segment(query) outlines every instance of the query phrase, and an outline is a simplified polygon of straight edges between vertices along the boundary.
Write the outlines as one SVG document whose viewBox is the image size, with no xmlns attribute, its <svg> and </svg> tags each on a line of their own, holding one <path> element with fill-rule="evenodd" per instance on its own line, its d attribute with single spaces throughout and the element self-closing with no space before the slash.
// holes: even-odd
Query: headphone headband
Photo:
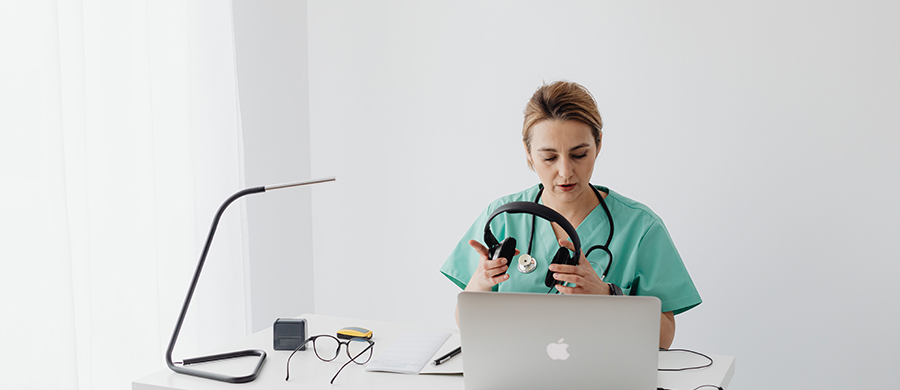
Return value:
<svg viewBox="0 0 900 390">
<path fill-rule="evenodd" d="M 553 209 L 538 203 L 517 201 L 504 204 L 496 209 L 491 215 L 487 221 L 485 228 L 484 238 L 486 246 L 491 247 L 499 243 L 490 230 L 490 222 L 498 215 L 502 213 L 517 214 L 515 213 L 531 214 L 551 222 L 555 222 L 562 227 L 572 241 L 575 247 L 575 252 L 574 259 L 579 259 L 581 256 L 581 245 L 580 240 L 573 226 L 569 223 L 567 219 Z"/>
</svg>

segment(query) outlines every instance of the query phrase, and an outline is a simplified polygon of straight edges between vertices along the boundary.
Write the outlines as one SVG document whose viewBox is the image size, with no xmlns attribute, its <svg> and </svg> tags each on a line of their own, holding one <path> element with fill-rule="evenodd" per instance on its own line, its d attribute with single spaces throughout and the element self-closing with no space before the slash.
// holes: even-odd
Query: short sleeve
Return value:
<svg viewBox="0 0 900 390">
<path fill-rule="evenodd" d="M 483 244 L 483 237 L 484 229 L 488 216 L 489 207 L 483 211 L 464 235 L 459 241 L 446 260 L 439 271 L 463 290 L 479 265 L 480 256 L 468 243 L 469 240 L 474 239 Z"/>
<path fill-rule="evenodd" d="M 675 314 L 679 314 L 699 305 L 702 301 L 684 264 L 666 228 L 660 221 L 656 221 L 649 228 L 641 239 L 635 254 L 637 262 L 635 269 L 635 279 L 631 285 L 633 295 L 648 295 L 658 297 L 662 303 L 662 313 L 671 311 Z"/>
</svg>

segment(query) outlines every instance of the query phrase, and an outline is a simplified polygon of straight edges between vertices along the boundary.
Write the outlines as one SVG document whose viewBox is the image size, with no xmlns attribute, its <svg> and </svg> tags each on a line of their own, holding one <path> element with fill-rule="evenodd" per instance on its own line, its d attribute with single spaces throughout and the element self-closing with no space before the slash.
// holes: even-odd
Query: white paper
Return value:
<svg viewBox="0 0 900 390">
<path fill-rule="evenodd" d="M 418 374 L 425 366 L 431 362 L 432 358 L 452 334 L 443 332 L 413 332 L 404 334 L 400 337 L 382 353 L 378 354 L 367 364 L 366 371 L 377 371 L 410 374 Z"/>
<path fill-rule="evenodd" d="M 429 361 L 427 365 L 420 371 L 420 374 L 463 374 L 463 354 L 461 353 L 444 362 L 443 364 L 437 366 L 433 365 L 434 361 L 455 349 L 461 346 L 460 333 L 453 333 L 440 349 L 435 354 Z"/>
</svg>

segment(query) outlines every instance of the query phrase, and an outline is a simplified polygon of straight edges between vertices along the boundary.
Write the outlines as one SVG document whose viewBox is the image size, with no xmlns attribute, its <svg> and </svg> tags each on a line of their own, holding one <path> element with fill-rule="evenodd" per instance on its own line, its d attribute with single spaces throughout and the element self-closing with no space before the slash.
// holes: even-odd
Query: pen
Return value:
<svg viewBox="0 0 900 390">
<path fill-rule="evenodd" d="M 461 353 L 461 347 L 457 347 L 457 348 L 446 354 L 440 357 L 433 362 L 433 366 L 434 364 L 436 366 L 444 363 L 453 357 Z"/>
</svg>

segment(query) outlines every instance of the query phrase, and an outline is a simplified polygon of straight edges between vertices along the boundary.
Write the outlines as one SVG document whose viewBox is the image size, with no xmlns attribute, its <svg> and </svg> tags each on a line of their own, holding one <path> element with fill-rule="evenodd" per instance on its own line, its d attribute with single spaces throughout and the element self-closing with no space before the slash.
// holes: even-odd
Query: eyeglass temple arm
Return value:
<svg viewBox="0 0 900 390">
<path fill-rule="evenodd" d="M 295 355 L 294 354 L 300 350 L 317 336 L 312 337 L 306 339 L 306 340 L 293 350 L 293 351 L 289 357 L 286 362 L 286 376 L 285 381 L 288 381 L 290 375 L 289 371 L 291 358 Z"/>
<path fill-rule="evenodd" d="M 374 349 L 374 343 L 370 340 L 366 340 L 369 344 L 366 348 L 355 356 L 350 356 L 349 345 L 348 346 L 347 353 L 350 360 L 343 365 L 337 372 L 331 380 L 330 383 L 333 384 L 333 382 L 343 369 L 351 362 L 356 363 L 356 359 L 360 356 L 369 351 Z M 288 381 L 290 377 L 290 362 L 295 353 L 298 351 L 311 341 L 313 341 L 317 336 L 312 336 L 306 340 L 296 348 L 294 350 L 291 354 L 287 360 L 286 365 L 286 376 L 285 381 Z M 338 344 L 338 354 L 341 345 L 340 341 Z M 320 356 L 319 360 L 323 360 Z"/>
<path fill-rule="evenodd" d="M 355 359 L 356 360 L 359 356 L 361 356 L 369 350 L 374 348 L 374 342 L 367 340 L 370 344 L 364 350 L 359 353 L 354 357 L 350 357 L 350 359 L 350 361 L 346 362 L 336 373 L 329 383 L 333 385 L 334 381 L 337 377 L 348 364 L 352 362 L 356 363 Z M 349 344 L 347 351 L 349 356 L 350 356 L 349 351 Z"/>
</svg>

